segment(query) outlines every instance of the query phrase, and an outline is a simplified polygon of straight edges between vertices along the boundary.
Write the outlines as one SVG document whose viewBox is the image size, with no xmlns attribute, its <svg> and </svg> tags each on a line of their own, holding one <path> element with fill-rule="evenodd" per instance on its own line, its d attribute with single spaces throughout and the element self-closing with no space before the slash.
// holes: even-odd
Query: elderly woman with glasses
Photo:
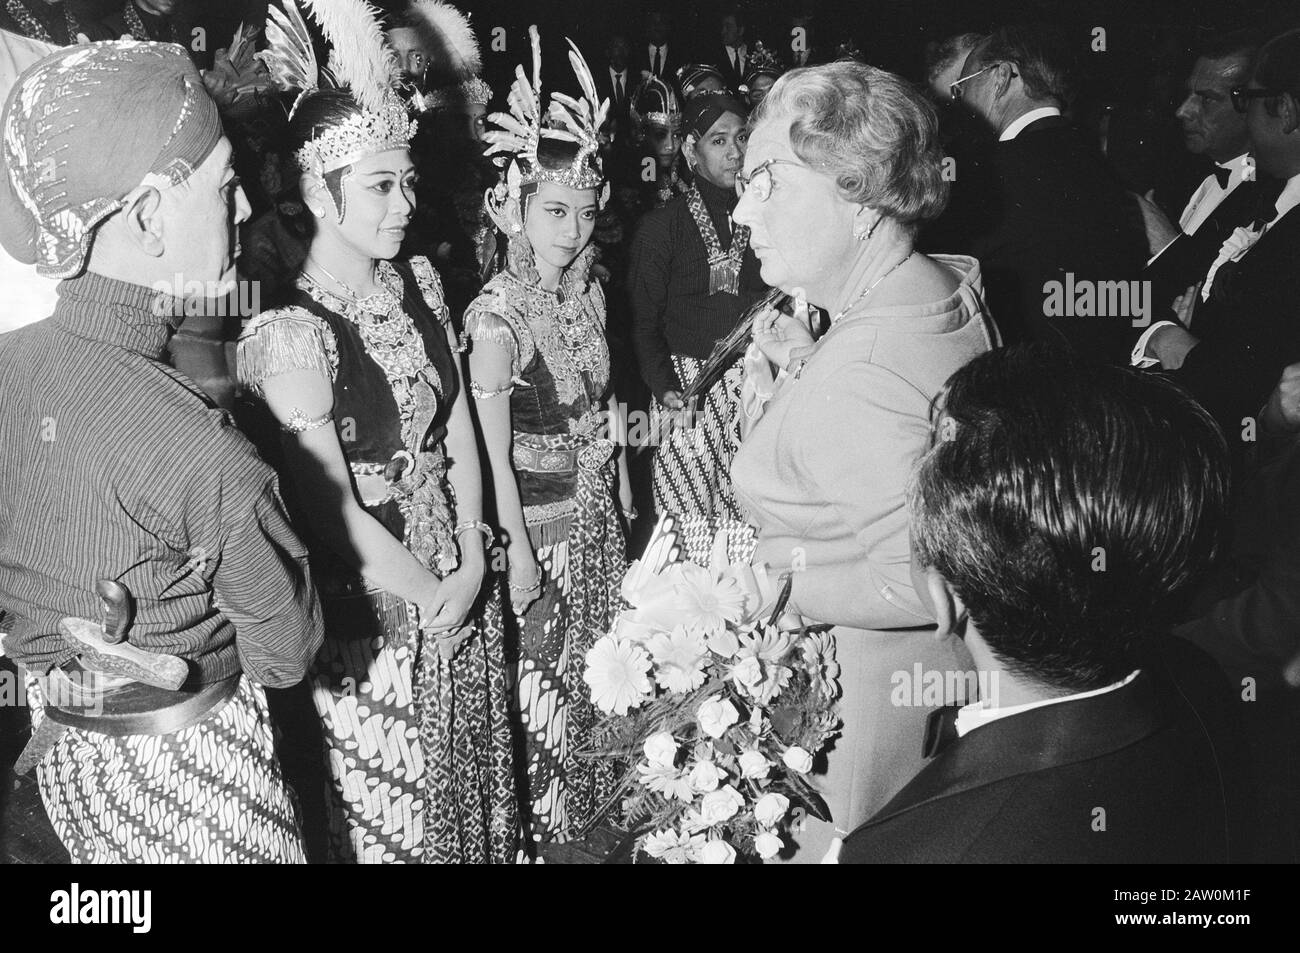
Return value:
<svg viewBox="0 0 1300 953">
<path fill-rule="evenodd" d="M 742 444 L 731 468 L 736 495 L 760 534 L 755 560 L 793 577 L 789 608 L 807 623 L 832 625 L 840 668 L 842 734 L 813 776 L 831 814 L 831 823 L 805 819 L 792 834 L 794 860 L 817 862 L 902 787 L 921 768 L 928 715 L 945 702 L 975 699 L 942 697 L 942 686 L 965 687 L 970 661 L 959 640 L 935 638 L 931 610 L 913 586 L 905 492 L 910 469 L 931 439 L 928 408 L 949 374 L 996 343 L 996 332 L 984 313 L 978 263 L 970 257 L 921 255 L 912 248 L 916 230 L 941 211 L 947 198 L 935 113 L 922 95 L 897 76 L 853 61 L 794 70 L 775 82 L 754 116 L 733 220 L 748 227 L 764 281 L 794 298 L 794 316 L 772 309 L 754 318 L 754 342 L 777 372 L 761 417 Z M 828 313 L 830 328 L 815 341 L 806 322 L 809 304 Z"/>
</svg>

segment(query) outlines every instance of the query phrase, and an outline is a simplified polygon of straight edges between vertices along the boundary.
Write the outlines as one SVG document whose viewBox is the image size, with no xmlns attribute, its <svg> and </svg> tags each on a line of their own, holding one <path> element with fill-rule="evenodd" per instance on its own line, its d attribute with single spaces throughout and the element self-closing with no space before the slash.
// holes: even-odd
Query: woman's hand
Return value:
<svg viewBox="0 0 1300 953">
<path fill-rule="evenodd" d="M 462 549 L 462 559 L 459 567 L 439 581 L 428 599 L 420 603 L 422 629 L 437 635 L 445 635 L 464 626 L 469 613 L 480 593 L 485 569 L 485 555 L 479 547 L 470 546 Z"/>
<path fill-rule="evenodd" d="M 449 661 L 453 659 L 460 646 L 475 634 L 475 628 L 472 622 L 468 622 L 460 627 L 435 635 L 440 656 L 445 660 Z"/>
<path fill-rule="evenodd" d="M 512 541 L 507 551 L 509 563 L 508 576 L 510 597 L 512 608 L 517 616 L 522 616 L 526 611 L 541 595 L 542 573 L 528 540 L 524 539 Z"/>
<path fill-rule="evenodd" d="M 665 416 L 670 423 L 672 430 L 687 429 L 691 426 L 690 416 L 682 399 L 681 392 L 676 390 L 668 390 L 660 397 L 660 402 L 667 412 Z"/>
<path fill-rule="evenodd" d="M 624 477 L 620 482 L 618 494 L 620 509 L 626 519 L 630 523 L 636 516 L 632 491 L 628 480 Z"/>
<path fill-rule="evenodd" d="M 753 340 L 765 357 L 781 370 L 787 369 L 791 361 L 791 353 L 798 349 L 808 347 L 815 343 L 808 324 L 808 307 L 806 303 L 796 305 L 795 315 L 790 316 L 774 308 L 767 309 L 756 316 L 753 322 Z"/>
</svg>

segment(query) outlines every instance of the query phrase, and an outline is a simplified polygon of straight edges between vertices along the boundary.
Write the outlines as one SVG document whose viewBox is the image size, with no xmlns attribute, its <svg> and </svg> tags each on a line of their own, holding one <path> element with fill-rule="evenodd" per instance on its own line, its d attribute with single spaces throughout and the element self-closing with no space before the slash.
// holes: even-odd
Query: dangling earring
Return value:
<svg viewBox="0 0 1300 953">
<path fill-rule="evenodd" d="M 881 220 L 879 216 L 873 224 L 864 231 L 856 228 L 854 230 L 854 237 L 859 241 L 868 241 L 873 235 Z M 866 205 L 861 207 L 865 209 Z"/>
</svg>

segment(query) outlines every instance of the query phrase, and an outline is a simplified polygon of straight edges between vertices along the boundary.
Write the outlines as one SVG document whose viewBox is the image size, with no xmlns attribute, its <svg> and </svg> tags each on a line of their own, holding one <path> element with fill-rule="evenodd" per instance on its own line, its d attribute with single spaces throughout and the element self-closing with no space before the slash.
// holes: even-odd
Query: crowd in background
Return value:
<svg viewBox="0 0 1300 953">
<path fill-rule="evenodd" d="M 1091 27 L 1002 20 L 892 35 L 868 21 L 797 3 L 718 9 L 714 18 L 654 7 L 610 30 L 581 25 L 596 91 L 611 104 L 598 152 L 607 187 L 580 264 L 599 285 L 580 299 L 604 326 L 613 403 L 652 422 L 621 456 L 607 525 L 629 530 L 631 556 L 659 513 L 678 515 L 689 556 L 702 563 L 720 531 L 734 557 L 783 564 L 793 538 L 816 543 L 792 597 L 805 617 L 838 626 L 847 726 L 826 785 L 841 826 L 795 839 L 804 857 L 840 849 L 842 860 L 1015 859 L 1016 823 L 1043 831 L 1048 853 L 1115 859 L 1293 860 L 1298 856 L 1300 583 L 1300 323 L 1300 30 L 1267 10 L 1211 30 L 1159 24 Z M 525 40 L 485 10 L 471 11 L 484 59 L 474 77 L 437 75 L 438 54 L 398 9 L 384 22 L 420 126 L 409 146 L 418 199 L 398 259 L 425 258 L 436 268 L 454 341 L 467 340 L 476 414 L 529 376 L 523 335 L 483 313 L 521 268 L 507 230 L 484 202 L 501 171 L 484 152 L 488 115 L 502 109 Z M 248 202 L 238 276 L 257 283 L 264 308 L 300 300 L 318 226 L 285 144 L 304 147 L 255 58 L 265 3 L 237 17 L 179 0 L 129 0 L 122 6 L 6 0 L 0 28 L 54 45 L 128 35 L 186 45 L 217 107 Z M 1161 700 L 1203 687 L 1215 717 L 1247 740 L 1231 767 L 1181 734 L 1191 714 L 1170 715 L 1170 735 L 1135 733 L 1110 750 L 1079 748 L 1048 766 L 1015 761 L 1055 729 L 986 741 L 956 720 L 957 747 L 923 771 L 920 744 L 931 712 L 888 712 L 889 674 L 918 660 L 932 668 L 992 667 L 994 658 L 1024 682 L 1023 705 L 1110 692 L 1114 706 L 1058 730 L 1079 740 L 1150 712 L 1123 692 L 1143 669 Z M 1106 791 L 1139 803 L 1184 783 L 1179 810 L 1144 810 L 1141 825 L 1230 813 L 1225 839 L 1169 854 L 1180 830 L 1146 831 L 1143 850 L 1094 853 L 1060 817 L 1031 817 L 1034 804 L 1068 802 L 1100 777 Z M 167 353 L 216 405 L 236 410 L 235 342 L 252 316 L 225 312 L 186 319 Z M 930 784 L 962 790 L 957 753 L 1003 767 L 980 796 L 917 812 Z M 1216 662 L 1245 705 L 1229 705 L 1201 655 L 1156 658 L 1144 639 L 1164 624 Z M 525 577 L 549 578 L 562 535 L 536 536 L 522 575 L 507 580 L 520 618 L 533 600 Z M 997 811 L 1007 778 L 1033 778 L 1009 824 L 970 837 L 972 819 Z M 567 624 L 567 591 L 543 595 L 538 644 Z M 473 365 L 482 342 L 510 345 L 496 391 Z M 780 172 L 784 162 L 831 176 L 835 198 Z M 585 412 L 612 398 L 590 367 L 579 388 Z M 483 467 L 508 475 L 512 450 L 488 437 Z M 534 531 L 529 500 L 496 498 L 478 516 L 512 506 Z M 393 288 L 430 287 L 419 270 L 397 272 Z M 755 348 L 725 348 L 742 320 Z M 1080 571 L 1079 555 L 1100 551 L 1111 565 Z M 936 621 L 949 643 L 913 632 Z M 991 503 L 979 486 L 1013 487 Z M 202 50 L 184 40 L 210 28 Z M 919 19 L 890 7 L 887 22 Z M 957 438 L 933 438 L 947 420 Z M 500 637 L 499 618 L 478 623 Z"/>
</svg>

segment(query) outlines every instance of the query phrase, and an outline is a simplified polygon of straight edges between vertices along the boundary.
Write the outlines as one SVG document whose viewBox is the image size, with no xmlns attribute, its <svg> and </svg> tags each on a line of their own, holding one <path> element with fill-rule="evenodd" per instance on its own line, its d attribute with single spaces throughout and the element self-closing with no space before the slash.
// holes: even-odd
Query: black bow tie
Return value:
<svg viewBox="0 0 1300 953">
<path fill-rule="evenodd" d="M 1257 179 L 1258 198 L 1256 208 L 1256 215 L 1251 228 L 1258 229 L 1270 222 L 1278 215 L 1276 205 L 1285 186 L 1285 181 L 1261 174 Z"/>
<path fill-rule="evenodd" d="M 1216 166 L 1214 170 L 1213 174 L 1216 179 L 1218 184 L 1221 189 L 1227 189 L 1228 184 L 1231 176 L 1231 170 Z"/>
<path fill-rule="evenodd" d="M 923 744 L 923 756 L 928 759 L 938 755 L 959 737 L 956 728 L 957 717 L 963 705 L 957 704 L 943 707 L 932 712 L 928 715 Z"/>
</svg>

